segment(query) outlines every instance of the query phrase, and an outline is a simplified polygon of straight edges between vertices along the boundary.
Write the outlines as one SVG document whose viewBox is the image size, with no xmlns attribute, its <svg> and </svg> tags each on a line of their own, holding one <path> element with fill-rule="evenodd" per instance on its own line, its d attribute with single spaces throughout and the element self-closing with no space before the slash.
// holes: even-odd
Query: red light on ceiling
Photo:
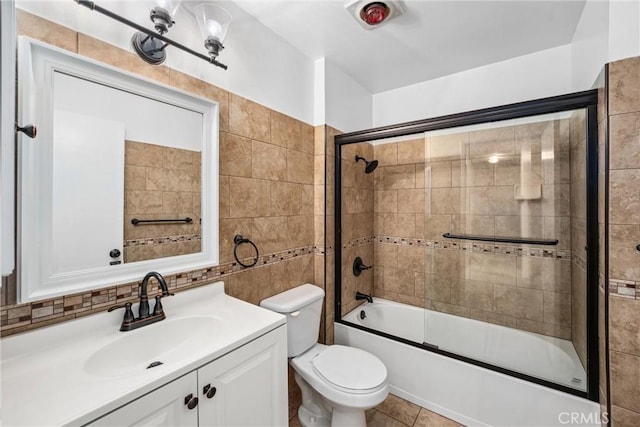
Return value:
<svg viewBox="0 0 640 427">
<path fill-rule="evenodd" d="M 377 25 L 381 23 L 388 17 L 389 11 L 388 6 L 383 3 L 379 2 L 375 2 L 367 5 L 363 8 L 360 14 L 363 21 L 372 26 Z"/>
</svg>

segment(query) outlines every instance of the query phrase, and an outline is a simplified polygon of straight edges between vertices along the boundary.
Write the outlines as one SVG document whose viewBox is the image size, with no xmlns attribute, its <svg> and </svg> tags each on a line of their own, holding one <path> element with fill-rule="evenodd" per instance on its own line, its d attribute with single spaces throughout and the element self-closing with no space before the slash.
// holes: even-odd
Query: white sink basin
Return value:
<svg viewBox="0 0 640 427">
<path fill-rule="evenodd" d="M 221 318 L 199 316 L 167 319 L 132 331 L 122 332 L 118 338 L 95 351 L 85 362 L 84 369 L 90 375 L 112 378 L 143 374 L 149 370 L 158 369 L 162 366 L 178 362 L 184 358 L 200 352 L 214 339 L 216 331 L 220 331 L 224 323 Z"/>
</svg>

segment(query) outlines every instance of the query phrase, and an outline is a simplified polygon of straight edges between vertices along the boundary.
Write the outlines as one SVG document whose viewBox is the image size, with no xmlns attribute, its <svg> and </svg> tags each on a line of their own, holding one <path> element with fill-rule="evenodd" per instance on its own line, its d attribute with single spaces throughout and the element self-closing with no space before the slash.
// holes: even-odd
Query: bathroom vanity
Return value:
<svg viewBox="0 0 640 427">
<path fill-rule="evenodd" d="M 2 420 L 5 425 L 87 425 L 96 426 L 141 424 L 158 426 L 287 425 L 287 394 L 286 321 L 284 316 L 268 311 L 226 295 L 222 281 L 162 299 L 168 319 L 130 332 L 119 332 L 122 312 L 103 313 L 75 321 L 4 339 L 2 343 Z"/>
</svg>

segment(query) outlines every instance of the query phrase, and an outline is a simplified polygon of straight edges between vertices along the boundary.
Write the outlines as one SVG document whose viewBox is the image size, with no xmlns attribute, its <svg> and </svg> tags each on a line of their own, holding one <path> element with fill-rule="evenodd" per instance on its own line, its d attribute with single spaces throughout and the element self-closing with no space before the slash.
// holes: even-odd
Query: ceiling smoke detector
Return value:
<svg viewBox="0 0 640 427">
<path fill-rule="evenodd" d="M 368 30 L 378 27 L 391 19 L 404 13 L 404 9 L 400 1 L 390 0 L 381 1 L 369 0 L 353 0 L 346 3 L 345 7 L 358 23 L 364 28 Z"/>
</svg>

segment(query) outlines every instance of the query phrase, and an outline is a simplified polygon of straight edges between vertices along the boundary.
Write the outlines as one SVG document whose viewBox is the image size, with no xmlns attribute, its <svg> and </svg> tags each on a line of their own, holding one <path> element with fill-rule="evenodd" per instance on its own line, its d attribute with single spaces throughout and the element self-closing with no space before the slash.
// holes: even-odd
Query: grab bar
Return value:
<svg viewBox="0 0 640 427">
<path fill-rule="evenodd" d="M 443 238 L 466 240 L 471 240 L 491 242 L 510 243 L 530 244 L 541 245 L 557 245 L 560 240 L 554 239 L 540 239 L 530 238 L 508 237 L 500 237 L 477 235 L 456 234 L 448 233 L 442 234 Z"/>
<path fill-rule="evenodd" d="M 189 217 L 185 217 L 187 218 L 179 219 L 161 219 L 147 220 L 143 220 L 135 218 L 132 219 L 131 222 L 134 225 L 136 225 L 144 223 L 159 223 L 174 222 L 178 222 L 191 223 L 193 220 Z"/>
</svg>

